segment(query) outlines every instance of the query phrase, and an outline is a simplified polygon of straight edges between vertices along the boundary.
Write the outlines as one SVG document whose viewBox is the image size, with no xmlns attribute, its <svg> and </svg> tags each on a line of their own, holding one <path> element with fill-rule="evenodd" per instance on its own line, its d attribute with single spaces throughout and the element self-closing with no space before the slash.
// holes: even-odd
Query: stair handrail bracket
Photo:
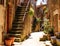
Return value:
<svg viewBox="0 0 60 46">
<path fill-rule="evenodd" d="M 24 14 L 23 21 L 24 21 L 27 11 L 29 6 L 30 0 L 29 0 L 27 4 L 26 9 Z"/>
</svg>

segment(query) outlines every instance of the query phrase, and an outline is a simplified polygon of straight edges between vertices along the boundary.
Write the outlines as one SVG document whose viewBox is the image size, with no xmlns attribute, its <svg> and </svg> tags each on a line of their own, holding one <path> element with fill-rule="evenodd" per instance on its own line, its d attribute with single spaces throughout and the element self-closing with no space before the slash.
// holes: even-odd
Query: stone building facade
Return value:
<svg viewBox="0 0 60 46">
<path fill-rule="evenodd" d="M 53 25 L 54 29 L 55 32 L 60 32 L 60 0 L 47 0 L 47 4 L 49 11 L 50 23 L 52 27 Z"/>
<path fill-rule="evenodd" d="M 4 19 L 5 9 L 1 4 L 0 6 L 0 44 L 2 44 L 2 34 L 4 30 Z"/>
<path fill-rule="evenodd" d="M 12 28 L 12 23 L 15 16 L 15 13 L 17 6 L 21 5 L 22 0 L 0 0 L 0 5 L 1 5 L 1 7 L 3 7 L 3 8 L 0 8 L 1 11 L 2 11 L 2 13 L 0 13 L 0 16 L 2 16 L 1 18 L 4 20 L 0 20 L 0 21 L 2 21 L 3 24 L 2 25 L 3 26 L 3 29 L 1 29 L 2 32 L 0 32 L 1 39 L 0 39 L 0 45 L 2 43 L 3 40 L 2 40 L 4 38 L 2 37 L 3 35 L 2 34 L 4 34 L 6 32 L 7 33 Z M 25 27 L 24 30 L 25 30 L 23 38 L 27 34 L 28 35 L 31 32 L 31 28 L 32 28 L 32 19 L 34 18 L 27 14 L 26 18 L 25 18 L 25 21 L 24 21 L 25 22 Z M 28 0 L 24 0 L 24 2 L 26 2 L 27 4 Z M 3 14 L 1 15 L 1 14 Z M 2 33 L 2 32 L 4 32 Z M 2 28 L 2 27 L 1 27 Z"/>
<path fill-rule="evenodd" d="M 7 32 L 8 29 L 11 29 L 13 19 L 15 12 L 16 7 L 18 3 L 18 0 L 0 0 L 0 44 L 4 44 L 2 43 L 4 38 L 3 36 L 5 32 Z"/>
</svg>

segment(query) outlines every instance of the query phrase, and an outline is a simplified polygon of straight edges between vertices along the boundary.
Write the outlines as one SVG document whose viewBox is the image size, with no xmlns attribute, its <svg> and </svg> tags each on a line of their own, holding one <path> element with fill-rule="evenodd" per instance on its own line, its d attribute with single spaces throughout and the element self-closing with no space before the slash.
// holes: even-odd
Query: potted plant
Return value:
<svg viewBox="0 0 60 46">
<path fill-rule="evenodd" d="M 5 40 L 3 41 L 5 41 L 5 45 L 7 46 L 11 46 L 13 43 L 15 39 L 15 37 L 12 37 L 6 36 Z"/>
<path fill-rule="evenodd" d="M 10 40 L 8 35 L 6 35 L 4 40 L 4 44 L 7 46 L 11 46 L 12 40 Z"/>
<path fill-rule="evenodd" d="M 50 26 L 49 21 L 46 17 L 44 20 L 44 25 L 43 23 L 44 27 L 44 31 L 47 35 L 48 34 Z"/>
<path fill-rule="evenodd" d="M 10 40 L 12 40 L 12 45 L 15 39 L 15 37 L 10 37 Z"/>
<path fill-rule="evenodd" d="M 11 46 L 12 42 L 12 40 L 8 39 L 5 40 L 5 45 L 7 46 Z"/>
<path fill-rule="evenodd" d="M 44 33 L 48 35 L 47 36 L 48 40 L 52 39 L 50 37 L 50 33 L 49 35 L 50 30 L 49 30 L 51 26 L 50 27 L 49 18 L 48 20 L 45 16 L 44 21 L 44 25 L 43 23 L 44 27 Z"/>
<path fill-rule="evenodd" d="M 48 33 L 52 36 L 54 36 L 54 29 L 55 28 L 51 27 L 50 26 L 49 31 Z"/>
</svg>

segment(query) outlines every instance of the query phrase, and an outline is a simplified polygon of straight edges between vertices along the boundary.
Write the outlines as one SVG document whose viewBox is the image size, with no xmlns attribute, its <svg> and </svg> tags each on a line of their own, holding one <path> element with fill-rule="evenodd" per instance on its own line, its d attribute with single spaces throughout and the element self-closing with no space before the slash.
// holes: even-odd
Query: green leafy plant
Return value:
<svg viewBox="0 0 60 46">
<path fill-rule="evenodd" d="M 49 32 L 50 24 L 48 19 L 46 17 L 44 20 L 44 25 L 43 23 L 44 27 L 44 32 L 47 33 Z"/>
<path fill-rule="evenodd" d="M 44 22 L 44 31 L 46 34 L 50 34 L 52 37 L 54 34 L 54 27 L 51 27 L 48 19 L 46 17 L 46 20 Z"/>
<path fill-rule="evenodd" d="M 29 15 L 33 16 L 34 14 L 34 10 L 31 8 L 30 7 L 29 14 Z"/>
<path fill-rule="evenodd" d="M 37 22 L 40 22 L 42 20 L 40 18 L 36 18 Z"/>
</svg>

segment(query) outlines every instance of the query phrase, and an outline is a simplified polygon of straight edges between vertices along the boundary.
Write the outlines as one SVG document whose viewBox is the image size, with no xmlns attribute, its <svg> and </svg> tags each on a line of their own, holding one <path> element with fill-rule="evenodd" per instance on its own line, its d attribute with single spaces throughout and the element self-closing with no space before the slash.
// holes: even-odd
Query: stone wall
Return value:
<svg viewBox="0 0 60 46">
<path fill-rule="evenodd" d="M 9 2 L 9 29 L 13 28 L 12 27 L 12 23 L 14 18 L 15 12 L 15 8 L 13 7 L 15 7 L 13 3 L 11 2 Z M 8 13 L 8 12 L 7 11 L 7 13 Z"/>
<path fill-rule="evenodd" d="M 29 35 L 32 31 L 32 26 L 33 16 L 27 15 L 24 22 L 25 22 L 24 27 L 22 38 L 23 40 L 25 36 L 29 36 Z"/>
<path fill-rule="evenodd" d="M 50 14 L 50 23 L 51 23 L 51 26 L 54 26 L 54 30 L 56 32 L 57 31 L 60 32 L 60 24 L 59 23 L 60 21 L 59 20 L 60 13 L 59 12 L 60 12 L 60 10 L 59 10 L 60 8 L 59 8 L 59 2 L 60 2 L 60 0 L 56 0 L 55 2 L 54 0 L 48 0 L 49 15 Z M 58 12 L 57 13 L 58 15 L 57 15 L 57 20 L 55 16 L 56 16 L 56 12 L 55 11 L 57 10 Z M 55 12 L 55 13 L 54 13 Z"/>
<path fill-rule="evenodd" d="M 1 4 L 0 7 L 0 44 L 2 44 L 2 33 L 4 30 L 4 19 L 5 13 L 5 9 Z"/>
<path fill-rule="evenodd" d="M 58 20 L 59 18 L 58 23 L 58 30 L 60 33 L 60 7 L 59 9 L 59 15 Z"/>
</svg>

